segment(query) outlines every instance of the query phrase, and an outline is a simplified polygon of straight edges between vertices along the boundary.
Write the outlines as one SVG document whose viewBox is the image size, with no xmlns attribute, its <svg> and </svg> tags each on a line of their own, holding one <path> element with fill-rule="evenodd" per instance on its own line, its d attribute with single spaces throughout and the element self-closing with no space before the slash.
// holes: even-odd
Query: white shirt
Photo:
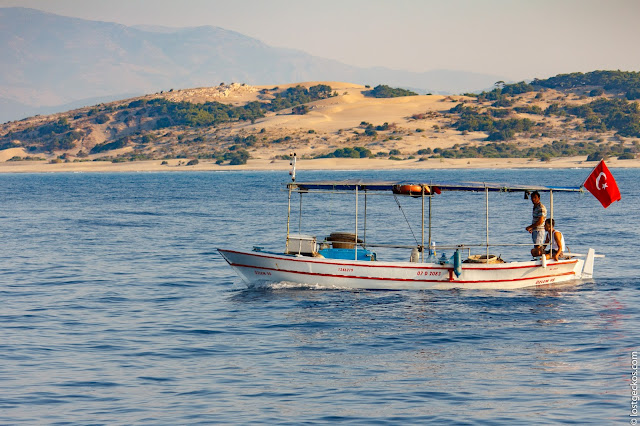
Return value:
<svg viewBox="0 0 640 426">
<path fill-rule="evenodd" d="M 552 239 L 552 250 L 555 252 L 560 252 L 560 251 L 564 252 L 565 244 L 565 242 L 564 237 L 562 233 L 556 229 L 553 229 L 553 233 L 555 234 L 556 232 L 560 233 L 561 237 L 560 242 L 562 247 L 558 248 L 557 243 L 555 238 Z M 549 242 L 550 237 L 548 232 L 547 235 L 546 242 Z"/>
</svg>

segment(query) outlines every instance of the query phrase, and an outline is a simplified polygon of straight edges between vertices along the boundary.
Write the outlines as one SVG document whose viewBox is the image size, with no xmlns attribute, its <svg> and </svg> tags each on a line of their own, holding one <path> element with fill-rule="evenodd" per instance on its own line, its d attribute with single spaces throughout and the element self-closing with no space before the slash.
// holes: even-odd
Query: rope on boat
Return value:
<svg viewBox="0 0 640 426">
<path fill-rule="evenodd" d="M 416 245 L 420 245 L 418 242 L 418 241 L 415 234 L 412 229 L 407 217 L 396 195 L 394 194 L 393 196 L 399 208 L 402 213 L 413 236 L 416 243 Z"/>
</svg>

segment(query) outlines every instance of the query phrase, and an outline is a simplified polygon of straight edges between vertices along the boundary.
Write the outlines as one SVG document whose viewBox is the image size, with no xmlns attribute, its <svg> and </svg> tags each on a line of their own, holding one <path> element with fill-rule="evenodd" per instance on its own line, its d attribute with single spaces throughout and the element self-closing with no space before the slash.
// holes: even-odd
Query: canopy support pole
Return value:
<svg viewBox="0 0 640 426">
<path fill-rule="evenodd" d="M 288 247 L 289 236 L 290 232 L 290 227 L 291 207 L 291 202 L 292 188 L 289 184 L 288 197 L 288 201 L 287 222 L 287 226 L 286 243 L 286 247 Z"/>
<path fill-rule="evenodd" d="M 299 192 L 300 196 L 299 214 L 299 228 L 298 233 L 301 234 L 301 229 L 302 211 L 302 192 Z"/>
<path fill-rule="evenodd" d="M 553 216 L 554 218 L 554 207 L 553 190 L 550 190 L 550 219 L 551 219 L 550 223 L 549 244 L 549 252 L 552 253 L 553 241 L 554 237 Z M 544 257 L 544 252 L 543 255 Z"/>
<path fill-rule="evenodd" d="M 364 194 L 364 203 L 365 201 L 364 208 L 364 221 L 363 240 L 363 246 L 366 251 L 366 239 L 367 219 L 367 191 L 365 187 Z"/>
<path fill-rule="evenodd" d="M 431 250 L 432 240 L 432 222 L 431 224 L 432 216 L 432 208 L 431 210 L 432 202 L 432 195 L 429 196 L 428 213 L 428 236 L 429 250 Z M 429 253 L 432 254 L 435 256 L 435 253 Z"/>
<path fill-rule="evenodd" d="M 485 187 L 486 212 L 486 263 L 489 263 L 489 194 L 488 187 Z"/>
<path fill-rule="evenodd" d="M 358 187 L 356 184 L 355 191 L 355 235 L 354 248 L 355 246 L 354 255 L 354 260 L 358 260 L 357 254 L 358 246 L 357 242 L 358 238 Z"/>
<path fill-rule="evenodd" d="M 425 219 L 424 221 L 425 215 L 425 188 L 426 187 L 422 186 L 421 195 L 422 195 L 421 200 L 422 204 L 421 217 L 421 260 L 423 264 L 424 262 L 424 252 L 425 226 Z"/>
</svg>

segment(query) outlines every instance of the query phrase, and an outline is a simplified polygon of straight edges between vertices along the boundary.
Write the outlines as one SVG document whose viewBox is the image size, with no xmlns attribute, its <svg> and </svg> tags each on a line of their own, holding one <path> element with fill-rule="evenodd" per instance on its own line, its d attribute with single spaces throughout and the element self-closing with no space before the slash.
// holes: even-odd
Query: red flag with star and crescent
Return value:
<svg viewBox="0 0 640 426">
<path fill-rule="evenodd" d="M 589 191 L 600 201 L 604 208 L 607 208 L 612 203 L 621 199 L 621 195 L 616 182 L 613 176 L 602 159 L 599 164 L 595 167 L 583 184 L 584 187 Z"/>
</svg>

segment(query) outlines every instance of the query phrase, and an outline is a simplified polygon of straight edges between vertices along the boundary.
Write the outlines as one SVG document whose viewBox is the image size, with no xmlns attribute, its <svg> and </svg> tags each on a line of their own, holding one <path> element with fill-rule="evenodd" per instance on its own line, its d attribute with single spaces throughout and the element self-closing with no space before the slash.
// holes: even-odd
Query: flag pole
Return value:
<svg viewBox="0 0 640 426">
<path fill-rule="evenodd" d="M 549 251 L 551 255 L 552 253 L 553 242 L 554 232 L 553 220 L 554 212 L 554 207 L 553 190 L 550 190 L 550 222 L 549 246 Z M 543 256 L 547 256 L 544 254 L 543 252 Z"/>
</svg>

